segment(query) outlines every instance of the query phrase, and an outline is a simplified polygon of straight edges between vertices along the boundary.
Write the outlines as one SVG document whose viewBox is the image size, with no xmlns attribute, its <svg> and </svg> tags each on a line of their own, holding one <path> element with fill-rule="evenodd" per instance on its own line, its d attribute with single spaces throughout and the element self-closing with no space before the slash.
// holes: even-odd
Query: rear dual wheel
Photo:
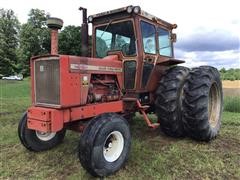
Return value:
<svg viewBox="0 0 240 180">
<path fill-rule="evenodd" d="M 173 137 L 180 137 L 184 136 L 183 126 L 182 121 L 182 107 L 183 91 L 183 87 L 186 81 L 187 77 L 189 73 L 189 69 L 185 67 L 181 66 L 175 66 L 166 71 L 166 72 L 162 77 L 159 83 L 159 86 L 156 92 L 156 98 L 155 105 L 156 113 L 160 122 L 160 127 L 163 132 L 167 135 Z"/>
<path fill-rule="evenodd" d="M 155 102 L 156 112 L 160 122 L 161 130 L 166 134 L 173 137 L 180 137 L 184 135 L 187 135 L 197 140 L 208 141 L 216 137 L 220 128 L 223 102 L 222 93 L 222 86 L 218 70 L 209 66 L 203 66 L 189 70 L 189 68 L 178 66 L 169 69 L 162 77 L 160 81 L 159 86 L 156 92 L 157 97 Z"/>
<path fill-rule="evenodd" d="M 192 137 L 194 139 L 204 141 L 208 141 L 216 137 L 220 128 L 223 103 L 223 99 L 222 86 L 218 70 L 212 67 L 206 66 L 200 66 L 202 67 L 192 69 L 184 87 L 184 91 L 183 112 L 184 110 L 183 119 L 184 129 L 188 136 Z"/>
</svg>

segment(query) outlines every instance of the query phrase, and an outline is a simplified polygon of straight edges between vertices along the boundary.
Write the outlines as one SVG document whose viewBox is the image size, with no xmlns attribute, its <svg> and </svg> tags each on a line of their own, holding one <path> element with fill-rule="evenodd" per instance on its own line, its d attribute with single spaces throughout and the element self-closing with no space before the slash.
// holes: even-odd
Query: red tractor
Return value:
<svg viewBox="0 0 240 180">
<path fill-rule="evenodd" d="M 29 150 L 37 152 L 50 149 L 62 142 L 67 129 L 82 132 L 79 144 L 78 154 L 82 166 L 92 175 L 101 177 L 109 175 L 120 169 L 128 159 L 131 142 L 131 135 L 128 122 L 136 112 L 140 112 L 149 128 L 159 128 L 166 134 L 173 137 L 189 136 L 197 140 L 208 141 L 216 137 L 220 127 L 222 108 L 222 87 L 219 72 L 214 67 L 203 66 L 190 69 L 182 66 L 176 66 L 185 62 L 174 58 L 173 44 L 176 40 L 176 35 L 172 32 L 178 25 L 171 24 L 144 11 L 138 6 L 129 6 L 118 9 L 101 13 L 87 17 L 87 11 L 84 7 L 79 9 L 83 11 L 82 38 L 82 57 L 58 54 L 58 30 L 63 26 L 63 21 L 57 18 L 51 18 L 46 22 L 51 30 L 51 54 L 42 56 L 32 57 L 31 62 L 31 73 L 32 105 L 27 110 L 19 124 L 18 133 L 22 144 Z M 92 40 L 91 57 L 88 48 L 88 23 L 92 23 Z M 158 123 L 152 123 L 148 117 L 147 113 L 157 113 Z"/>
</svg>

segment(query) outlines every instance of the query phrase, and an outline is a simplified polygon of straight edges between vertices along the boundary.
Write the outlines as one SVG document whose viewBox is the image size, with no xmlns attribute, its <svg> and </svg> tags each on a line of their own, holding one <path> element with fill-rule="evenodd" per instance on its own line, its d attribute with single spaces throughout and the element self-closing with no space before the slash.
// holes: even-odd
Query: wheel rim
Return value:
<svg viewBox="0 0 240 180">
<path fill-rule="evenodd" d="M 104 143 L 103 151 L 103 155 L 106 161 L 111 162 L 112 162 L 118 159 L 120 156 L 123 150 L 124 144 L 124 139 L 122 134 L 118 131 L 112 131 L 107 137 Z"/>
<path fill-rule="evenodd" d="M 214 128 L 217 126 L 219 118 L 220 112 L 221 103 L 221 99 L 219 91 L 219 89 L 216 83 L 213 83 L 210 89 L 209 94 L 208 106 L 209 122 L 211 127 Z"/>
<path fill-rule="evenodd" d="M 54 132 L 48 133 L 50 132 L 44 133 L 46 132 L 36 131 L 36 135 L 40 140 L 44 141 L 48 141 L 55 137 L 56 133 Z"/>
</svg>

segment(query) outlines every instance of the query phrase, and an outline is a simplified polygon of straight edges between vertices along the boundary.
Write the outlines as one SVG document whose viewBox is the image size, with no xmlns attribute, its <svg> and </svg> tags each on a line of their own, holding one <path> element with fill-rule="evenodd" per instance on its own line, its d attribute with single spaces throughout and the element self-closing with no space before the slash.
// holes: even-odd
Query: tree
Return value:
<svg viewBox="0 0 240 180">
<path fill-rule="evenodd" d="M 220 69 L 220 73 L 226 73 L 226 69 L 225 68 L 221 68 L 223 69 Z"/>
<path fill-rule="evenodd" d="M 46 27 L 46 21 L 50 16 L 50 14 L 45 12 L 44 10 L 35 9 L 31 9 L 29 14 L 28 23 L 34 26 L 34 28 L 41 28 Z"/>
<path fill-rule="evenodd" d="M 14 11 L 10 9 L 11 10 L 0 9 L 0 75 L 9 75 L 14 73 L 18 71 L 18 67 L 17 64 L 18 60 L 17 57 L 18 37 L 19 30 L 20 24 L 17 18 L 14 14 Z"/>
<path fill-rule="evenodd" d="M 62 54 L 77 55 L 81 55 L 81 27 L 77 26 L 67 26 L 60 32 L 59 37 L 59 53 Z"/>
<path fill-rule="evenodd" d="M 64 27 L 64 29 L 60 32 L 59 37 L 59 54 L 75 55 L 78 56 L 82 55 L 81 50 L 81 44 L 82 46 L 81 37 L 81 28 L 80 26 L 76 26 L 71 25 Z M 92 36 L 89 36 L 88 42 L 89 46 L 88 45 L 89 57 L 91 54 L 92 40 Z"/>
<path fill-rule="evenodd" d="M 81 27 L 77 26 L 67 26 L 60 32 L 59 37 L 59 52 L 60 54 L 77 55 L 81 55 Z"/>
<path fill-rule="evenodd" d="M 30 58 L 33 56 L 38 55 L 45 54 L 50 52 L 50 34 L 48 29 L 46 25 L 46 21 L 49 16 L 45 11 L 37 9 L 31 9 L 29 14 L 29 18 L 27 22 L 28 23 L 23 24 L 21 28 L 20 35 L 20 43 L 19 56 L 21 68 L 24 75 L 29 75 L 29 68 Z"/>
<path fill-rule="evenodd" d="M 222 80 L 233 80 L 231 81 L 236 80 L 240 80 L 240 70 L 239 68 L 235 69 L 232 68 L 227 70 L 223 68 L 220 70 Z"/>
</svg>

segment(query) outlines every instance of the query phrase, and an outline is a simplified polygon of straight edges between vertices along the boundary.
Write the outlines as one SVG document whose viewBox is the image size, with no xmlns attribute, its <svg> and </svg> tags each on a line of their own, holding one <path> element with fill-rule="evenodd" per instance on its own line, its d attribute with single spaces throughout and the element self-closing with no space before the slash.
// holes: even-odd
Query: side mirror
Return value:
<svg viewBox="0 0 240 180">
<path fill-rule="evenodd" d="M 171 36 L 171 41 L 175 43 L 177 40 L 177 35 L 174 33 L 172 33 Z"/>
</svg>

